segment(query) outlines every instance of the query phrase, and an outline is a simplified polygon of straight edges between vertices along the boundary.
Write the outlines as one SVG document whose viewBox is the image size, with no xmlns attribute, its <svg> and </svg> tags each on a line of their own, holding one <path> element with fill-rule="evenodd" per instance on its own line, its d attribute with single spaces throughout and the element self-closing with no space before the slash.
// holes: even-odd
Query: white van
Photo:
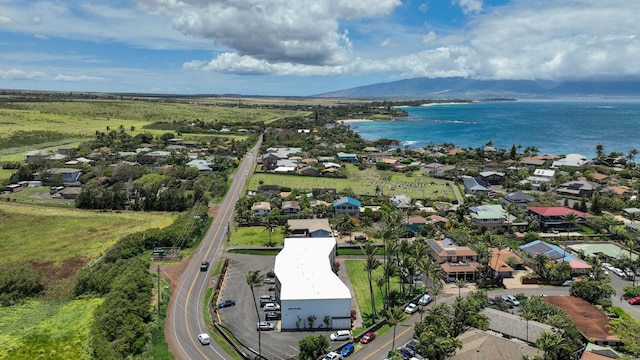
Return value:
<svg viewBox="0 0 640 360">
<path fill-rule="evenodd" d="M 330 334 L 330 339 L 333 341 L 342 341 L 349 340 L 351 336 L 351 335 L 349 330 L 340 330 Z"/>
<path fill-rule="evenodd" d="M 204 345 L 209 345 L 210 343 L 210 336 L 206 333 L 202 333 L 197 336 L 197 337 L 201 344 Z"/>
</svg>

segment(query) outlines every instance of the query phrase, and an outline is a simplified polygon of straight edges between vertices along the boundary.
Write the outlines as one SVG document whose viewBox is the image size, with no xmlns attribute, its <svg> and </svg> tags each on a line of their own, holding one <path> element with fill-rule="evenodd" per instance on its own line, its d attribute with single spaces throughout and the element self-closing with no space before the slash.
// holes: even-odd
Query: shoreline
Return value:
<svg viewBox="0 0 640 360">
<path fill-rule="evenodd" d="M 375 120 L 367 119 L 344 119 L 342 120 L 338 120 L 335 122 L 342 124 L 354 123 L 361 122 L 372 122 Z"/>
</svg>

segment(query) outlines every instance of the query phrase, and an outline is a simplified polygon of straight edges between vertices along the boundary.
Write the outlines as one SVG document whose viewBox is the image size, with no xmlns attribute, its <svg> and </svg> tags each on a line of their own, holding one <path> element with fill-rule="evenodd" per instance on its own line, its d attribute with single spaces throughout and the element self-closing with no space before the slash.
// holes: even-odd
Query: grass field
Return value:
<svg viewBox="0 0 640 360">
<path fill-rule="evenodd" d="M 32 261 L 38 263 L 50 263 L 60 267 L 67 259 L 78 258 L 89 260 L 97 257 L 122 236 L 149 228 L 164 227 L 172 223 L 174 216 L 166 214 L 98 212 L 34 206 L 29 205 L 0 202 L 0 232 L 3 236 L 0 242 L 0 251 L 3 255 L 0 259 L 1 263 Z"/>
<path fill-rule="evenodd" d="M 231 246 L 266 246 L 269 241 L 269 235 L 265 227 L 259 226 L 251 226 L 249 227 L 235 227 L 231 229 L 231 236 L 228 244 Z M 271 240 L 273 245 L 283 246 L 284 242 L 284 237 L 281 231 L 281 227 L 276 227 L 271 234 Z"/>
<path fill-rule="evenodd" d="M 286 187 L 302 189 L 309 191 L 314 188 L 334 188 L 339 191 L 351 188 L 356 195 L 375 195 L 377 187 L 382 194 L 390 196 L 401 194 L 422 199 L 436 199 L 444 201 L 456 200 L 453 191 L 446 181 L 418 175 L 409 176 L 393 172 L 384 172 L 371 169 L 359 170 L 353 166 L 348 166 L 347 179 L 342 179 L 323 177 L 313 177 L 255 172 L 249 179 L 245 188 L 249 190 L 256 190 L 261 182 L 266 185 L 275 184 Z"/>
<path fill-rule="evenodd" d="M 89 328 L 94 309 L 103 301 L 96 298 L 67 301 L 69 302 L 52 302 L 28 301 L 22 304 L 3 308 L 0 314 L 0 359 L 37 359 L 41 358 L 65 360 L 70 359 L 90 359 L 89 334 Z"/>
</svg>

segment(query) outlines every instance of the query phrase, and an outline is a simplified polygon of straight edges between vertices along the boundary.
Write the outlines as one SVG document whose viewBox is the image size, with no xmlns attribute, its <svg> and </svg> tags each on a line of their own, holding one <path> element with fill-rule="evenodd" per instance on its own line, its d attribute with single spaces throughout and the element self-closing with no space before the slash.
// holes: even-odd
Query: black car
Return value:
<svg viewBox="0 0 640 360">
<path fill-rule="evenodd" d="M 209 267 L 210 263 L 207 261 L 203 261 L 200 266 L 200 271 L 207 271 Z"/>
<path fill-rule="evenodd" d="M 269 321 L 270 320 L 280 320 L 281 318 L 281 313 L 279 312 L 274 311 L 270 311 L 265 314 L 265 320 Z"/>
<path fill-rule="evenodd" d="M 221 301 L 218 305 L 218 308 L 223 308 L 233 306 L 235 305 L 235 301 L 233 300 L 226 300 L 222 302 Z"/>
</svg>

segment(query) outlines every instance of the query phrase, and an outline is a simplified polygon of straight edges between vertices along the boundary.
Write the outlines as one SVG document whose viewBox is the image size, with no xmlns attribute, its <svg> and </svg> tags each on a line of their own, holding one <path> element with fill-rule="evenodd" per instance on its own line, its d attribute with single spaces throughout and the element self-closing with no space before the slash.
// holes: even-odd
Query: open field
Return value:
<svg viewBox="0 0 640 360">
<path fill-rule="evenodd" d="M 262 180 L 264 185 L 275 184 L 286 187 L 302 189 L 309 191 L 314 188 L 334 188 L 340 191 L 350 188 L 356 195 L 375 195 L 377 187 L 382 194 L 390 196 L 402 194 L 412 197 L 424 199 L 437 199 L 445 201 L 455 200 L 454 194 L 448 183 L 442 180 L 416 175 L 412 176 L 391 172 L 384 172 L 371 169 L 359 170 L 353 166 L 349 166 L 347 179 L 341 179 L 325 177 L 312 177 L 280 174 L 254 173 L 247 182 L 246 190 L 256 190 Z"/>
<path fill-rule="evenodd" d="M 231 246 L 266 246 L 269 241 L 269 235 L 265 227 L 261 226 L 250 226 L 246 227 L 232 227 L 230 239 L 228 243 Z M 273 245 L 283 246 L 284 242 L 284 237 L 281 231 L 282 227 L 276 227 L 271 234 L 271 240 Z"/>
<path fill-rule="evenodd" d="M 174 216 L 167 214 L 97 212 L 46 207 L 0 202 L 0 232 L 3 236 L 0 245 L 0 251 L 3 255 L 0 262 L 5 263 L 28 261 L 57 268 L 73 258 L 85 263 L 97 257 L 124 235 L 151 228 L 161 228 L 173 223 Z"/>
<path fill-rule="evenodd" d="M 21 304 L 2 308 L 0 314 L 0 359 L 32 359 L 43 358 L 64 360 L 69 359 L 90 359 L 90 338 L 89 329 L 94 310 L 103 300 L 94 297 L 93 299 L 82 299 L 65 302 L 37 301 L 31 300 Z"/>
</svg>

